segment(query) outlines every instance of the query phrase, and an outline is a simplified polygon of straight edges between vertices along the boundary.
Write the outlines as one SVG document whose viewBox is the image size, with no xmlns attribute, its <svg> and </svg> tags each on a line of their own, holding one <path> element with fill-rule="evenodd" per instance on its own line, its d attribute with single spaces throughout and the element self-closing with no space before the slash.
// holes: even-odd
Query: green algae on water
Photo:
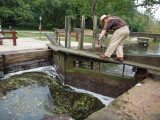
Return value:
<svg viewBox="0 0 160 120">
<path fill-rule="evenodd" d="M 53 99 L 53 105 L 55 106 L 50 106 L 51 110 L 50 112 L 54 113 L 55 114 L 65 114 L 71 116 L 76 120 L 82 120 L 86 118 L 91 114 L 96 111 L 104 107 L 104 106 L 100 101 L 100 100 L 90 95 L 83 93 L 78 93 L 74 92 L 71 88 L 68 87 L 63 85 L 59 80 L 55 79 L 44 73 L 40 72 L 28 72 L 30 73 L 25 73 L 18 75 L 13 76 L 7 79 L 0 80 L 0 97 L 3 97 L 9 92 L 16 89 L 26 87 L 31 85 L 40 86 L 48 86 L 50 91 L 51 96 Z"/>
</svg>

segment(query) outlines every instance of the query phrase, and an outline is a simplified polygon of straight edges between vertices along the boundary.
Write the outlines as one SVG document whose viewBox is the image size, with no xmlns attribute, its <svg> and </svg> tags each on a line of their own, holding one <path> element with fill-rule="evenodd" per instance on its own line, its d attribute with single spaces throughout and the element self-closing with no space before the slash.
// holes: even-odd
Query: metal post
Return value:
<svg viewBox="0 0 160 120">
<path fill-rule="evenodd" d="M 40 40 L 41 38 L 41 20 L 40 22 Z"/>
<path fill-rule="evenodd" d="M 40 28 L 39 26 L 40 32 L 40 40 L 41 38 L 41 24 L 42 18 L 41 14 L 39 18 L 40 22 Z"/>
</svg>

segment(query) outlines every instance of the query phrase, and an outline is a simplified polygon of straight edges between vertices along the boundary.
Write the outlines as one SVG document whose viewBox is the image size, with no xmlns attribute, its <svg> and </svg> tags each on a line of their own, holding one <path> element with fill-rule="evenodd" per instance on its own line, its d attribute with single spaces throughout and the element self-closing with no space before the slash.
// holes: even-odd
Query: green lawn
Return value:
<svg viewBox="0 0 160 120">
<path fill-rule="evenodd" d="M 109 36 L 103 40 L 101 40 L 100 44 L 104 44 L 104 45 L 108 46 L 108 44 L 112 36 Z M 88 36 L 90 35 L 85 35 L 84 40 L 84 42 L 92 43 L 92 35 Z M 134 41 L 129 40 L 133 38 L 132 37 L 128 37 L 128 38 L 125 42 L 125 44 L 129 43 L 133 43 Z M 76 38 L 71 38 L 71 41 L 76 41 Z M 64 38 L 60 38 L 61 41 L 64 41 L 66 39 Z M 97 41 L 96 42 L 97 44 Z"/>
<path fill-rule="evenodd" d="M 19 32 L 18 30 L 16 36 L 19 38 L 34 38 L 38 40 L 44 41 L 48 40 L 47 39 L 44 32 L 42 33 L 41 31 L 41 40 L 40 37 L 40 31 L 23 31 L 19 30 Z M 89 34 L 85 35 L 84 36 L 84 42 L 92 43 L 92 35 L 87 35 Z M 104 44 L 104 45 L 108 46 L 109 41 L 111 38 L 111 36 L 109 36 L 102 41 L 101 42 L 100 44 Z M 131 43 L 134 42 L 129 40 L 133 38 L 132 37 L 128 37 L 128 39 L 124 42 L 127 43 Z M 3 36 L 8 37 L 12 37 L 12 35 L 10 34 L 6 34 Z M 73 37 L 71 39 L 71 41 L 76 41 L 76 39 L 77 38 Z M 64 37 L 61 37 L 60 40 L 63 41 L 65 40 Z M 76 36 L 75 35 L 75 33 L 72 33 L 71 36 Z M 59 35 L 65 35 L 64 33 L 60 33 Z M 55 33 L 52 33 L 54 34 L 50 34 L 53 36 L 55 36 Z M 96 42 L 97 44 L 97 41 Z"/>
<path fill-rule="evenodd" d="M 21 38 L 34 38 L 38 40 L 42 40 L 43 42 L 43 40 L 47 40 L 46 35 L 45 37 L 45 33 L 41 33 L 41 39 L 40 38 L 40 32 L 34 31 L 25 31 L 27 32 L 23 31 L 15 31 L 17 32 L 16 37 Z M 12 34 L 5 34 L 4 37 L 12 37 Z"/>
</svg>

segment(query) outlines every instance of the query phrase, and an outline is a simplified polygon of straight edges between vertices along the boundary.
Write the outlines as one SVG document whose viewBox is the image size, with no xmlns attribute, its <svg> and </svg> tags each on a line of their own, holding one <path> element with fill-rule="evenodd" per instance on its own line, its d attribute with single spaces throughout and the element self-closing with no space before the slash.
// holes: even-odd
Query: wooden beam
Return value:
<svg viewBox="0 0 160 120">
<path fill-rule="evenodd" d="M 75 50 L 64 48 L 59 48 L 53 45 L 49 45 L 50 48 L 58 52 L 60 52 L 70 54 L 78 56 L 76 57 L 91 59 L 99 61 L 99 62 L 108 63 L 123 64 L 132 66 L 136 66 L 136 67 L 148 69 L 160 71 L 160 67 L 154 66 L 147 64 L 142 63 L 138 63 L 130 61 L 127 61 L 119 62 L 112 59 L 106 59 L 100 58 L 100 57 L 99 55 L 95 55 L 94 53 L 77 50 Z"/>
<path fill-rule="evenodd" d="M 79 50 L 83 50 L 83 48 L 84 36 L 85 22 L 85 18 L 83 14 L 82 16 L 81 29 L 81 33 L 79 42 L 78 47 Z"/>
<path fill-rule="evenodd" d="M 160 34 L 142 33 L 142 32 L 130 32 L 130 34 L 129 35 L 130 37 L 147 37 L 147 38 L 155 38 L 155 39 L 160 39 Z M 101 33 L 101 30 L 100 29 L 95 30 L 96 33 L 98 34 L 98 33 Z M 114 31 L 108 31 L 107 34 L 113 34 Z M 94 32 L 94 31 L 93 31 Z"/>
<path fill-rule="evenodd" d="M 67 44 L 68 36 L 68 16 L 66 16 L 65 19 L 65 48 L 67 48 Z"/>
<path fill-rule="evenodd" d="M 56 38 L 55 38 L 51 35 L 49 33 L 45 33 L 45 34 L 47 38 L 51 43 L 52 44 L 56 46 L 59 46 L 59 42 L 57 42 Z M 61 47 L 65 47 L 61 44 L 60 45 Z"/>
<path fill-rule="evenodd" d="M 67 45 L 69 49 L 71 46 L 71 16 L 68 16 L 68 45 Z"/>
<path fill-rule="evenodd" d="M 47 59 L 52 57 L 52 50 L 42 50 L 38 51 L 26 52 L 22 53 L 8 54 L 5 55 L 5 64 L 8 64 L 6 65 L 11 64 L 19 63 L 23 62 L 36 60 L 43 59 Z"/>
<path fill-rule="evenodd" d="M 92 52 L 96 51 L 95 50 L 96 38 L 97 22 L 97 16 L 94 16 L 93 21 L 93 34 L 92 47 Z"/>
</svg>

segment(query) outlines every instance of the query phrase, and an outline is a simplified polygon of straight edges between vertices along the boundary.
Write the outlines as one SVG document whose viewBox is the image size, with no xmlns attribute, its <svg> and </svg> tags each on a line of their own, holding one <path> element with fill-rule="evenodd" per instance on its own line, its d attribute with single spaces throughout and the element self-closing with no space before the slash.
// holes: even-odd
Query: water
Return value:
<svg viewBox="0 0 160 120">
<path fill-rule="evenodd" d="M 113 73 L 118 75 L 122 75 L 123 69 L 123 65 L 115 65 L 117 66 L 112 66 L 107 68 L 106 70 L 105 68 L 105 72 Z M 125 66 L 124 76 L 134 77 L 135 72 L 132 71 L 132 66 L 126 65 Z"/>
<path fill-rule="evenodd" d="M 7 93 L 7 95 L 2 97 L 0 100 L 0 119 L 3 120 L 7 120 L 11 119 L 16 120 L 32 120 L 44 118 L 46 116 L 53 115 L 53 113 L 51 111 L 51 106 L 53 106 L 51 99 L 52 100 L 49 90 L 50 89 L 46 86 L 44 87 L 40 86 L 36 86 L 32 85 L 32 86 L 25 87 L 17 89 Z"/>
<path fill-rule="evenodd" d="M 142 55 L 160 55 L 160 41 L 156 41 L 154 42 L 150 42 L 148 46 L 141 46 L 139 45 L 132 47 L 127 48 L 127 54 Z"/>
<path fill-rule="evenodd" d="M 150 41 L 149 46 L 143 46 L 135 45 L 137 46 L 127 48 L 127 54 L 138 55 L 160 55 L 160 41 L 154 41 L 156 42 L 151 42 Z M 123 67 L 123 65 L 118 65 L 108 64 L 104 64 L 104 71 L 107 72 L 119 75 L 122 75 Z M 134 77 L 135 72 L 132 71 L 132 66 L 125 65 L 125 70 L 124 74 L 125 76 Z"/>
<path fill-rule="evenodd" d="M 5 95 L 1 95 L 0 93 L 0 120 L 38 120 L 48 116 L 51 116 L 55 115 L 54 110 L 55 106 L 53 103 L 53 98 L 50 93 L 50 89 L 49 89 L 48 85 L 42 85 L 32 84 L 34 85 L 25 86 L 20 86 L 20 88 L 16 89 L 6 93 Z M 53 66 L 47 66 L 45 67 L 37 68 L 29 70 L 21 71 L 14 73 L 7 74 L 2 80 L 10 77 L 16 75 L 24 73 L 32 72 L 36 71 L 37 72 L 39 71 L 44 72 L 50 75 L 52 75 L 53 78 L 57 77 L 58 74 L 56 72 Z M 74 88 L 76 87 L 69 86 L 72 90 L 78 93 L 86 93 L 98 98 L 106 107 L 112 100 L 113 102 L 114 98 L 109 97 L 100 95 L 95 93 L 80 89 Z"/>
</svg>

